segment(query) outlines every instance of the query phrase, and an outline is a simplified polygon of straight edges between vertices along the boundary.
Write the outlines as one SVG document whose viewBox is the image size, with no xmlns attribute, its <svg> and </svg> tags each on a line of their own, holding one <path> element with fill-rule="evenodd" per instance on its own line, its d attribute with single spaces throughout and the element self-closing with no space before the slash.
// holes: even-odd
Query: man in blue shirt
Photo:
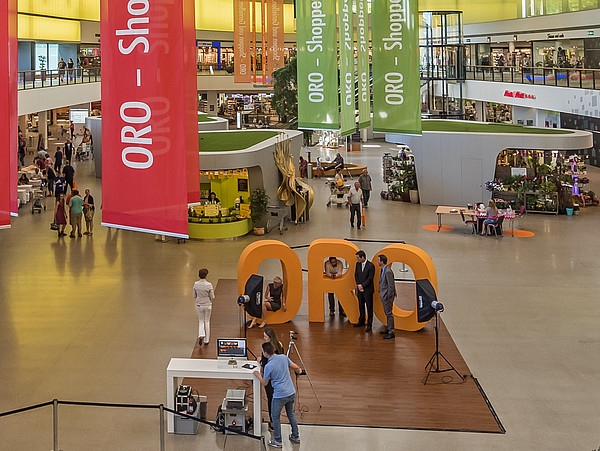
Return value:
<svg viewBox="0 0 600 451">
<path fill-rule="evenodd" d="M 301 368 L 295 364 L 285 355 L 277 355 L 271 342 L 266 342 L 262 345 L 264 357 L 268 359 L 267 363 L 263 370 L 264 373 L 262 377 L 259 371 L 254 371 L 254 375 L 260 380 L 262 385 L 266 386 L 270 380 L 274 390 L 271 408 L 274 433 L 274 439 L 269 441 L 269 446 L 282 449 L 281 425 L 280 417 L 281 411 L 285 406 L 287 416 L 291 424 L 292 432 L 289 438 L 292 443 L 300 443 L 297 419 L 294 412 L 295 390 L 290 374 L 289 367 L 297 374 L 302 374 Z"/>
</svg>

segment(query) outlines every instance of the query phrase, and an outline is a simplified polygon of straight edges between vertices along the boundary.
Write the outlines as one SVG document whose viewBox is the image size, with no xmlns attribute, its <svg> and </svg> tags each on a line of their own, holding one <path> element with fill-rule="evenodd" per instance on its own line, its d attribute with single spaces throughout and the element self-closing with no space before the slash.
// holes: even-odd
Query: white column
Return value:
<svg viewBox="0 0 600 451">
<path fill-rule="evenodd" d="M 207 113 L 212 115 L 216 115 L 218 112 L 218 98 L 217 91 L 208 91 L 207 94 Z"/>
</svg>

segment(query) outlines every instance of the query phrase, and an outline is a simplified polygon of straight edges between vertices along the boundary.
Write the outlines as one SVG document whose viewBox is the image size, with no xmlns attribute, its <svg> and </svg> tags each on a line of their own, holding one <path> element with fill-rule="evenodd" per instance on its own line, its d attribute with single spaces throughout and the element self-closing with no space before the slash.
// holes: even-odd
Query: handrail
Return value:
<svg viewBox="0 0 600 451">
<path fill-rule="evenodd" d="M 27 90 L 31 89 L 87 83 L 101 82 L 101 68 L 74 68 L 72 69 L 61 69 L 45 70 L 47 69 L 20 71 L 17 72 L 17 90 Z"/>
<path fill-rule="evenodd" d="M 466 80 L 491 81 L 527 84 L 564 87 L 586 89 L 600 89 L 600 69 L 574 68 L 570 67 L 503 66 L 477 65 L 464 65 Z"/>
<path fill-rule="evenodd" d="M 264 436 L 247 433 L 222 425 L 195 417 L 186 413 L 176 411 L 166 407 L 162 404 L 157 405 L 147 404 L 119 403 L 94 402 L 86 401 L 67 401 L 55 399 L 51 401 L 45 402 L 3 412 L 0 412 L 0 418 L 38 409 L 44 407 L 53 406 L 53 446 L 55 450 L 59 449 L 58 444 L 58 406 L 62 405 L 100 407 L 147 409 L 159 410 L 160 420 L 160 431 L 159 438 L 161 451 L 165 451 L 165 434 L 164 413 L 165 411 L 212 427 L 224 430 L 256 440 L 261 443 L 261 449 L 266 449 L 265 440 Z"/>
</svg>

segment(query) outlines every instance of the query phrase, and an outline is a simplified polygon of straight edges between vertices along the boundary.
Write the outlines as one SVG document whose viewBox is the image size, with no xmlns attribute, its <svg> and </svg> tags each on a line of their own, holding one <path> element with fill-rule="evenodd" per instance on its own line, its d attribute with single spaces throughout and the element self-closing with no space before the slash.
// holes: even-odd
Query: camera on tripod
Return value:
<svg viewBox="0 0 600 451">
<path fill-rule="evenodd" d="M 290 331 L 290 336 L 289 334 L 290 340 L 297 340 L 298 336 L 298 332 L 294 331 Z"/>
</svg>

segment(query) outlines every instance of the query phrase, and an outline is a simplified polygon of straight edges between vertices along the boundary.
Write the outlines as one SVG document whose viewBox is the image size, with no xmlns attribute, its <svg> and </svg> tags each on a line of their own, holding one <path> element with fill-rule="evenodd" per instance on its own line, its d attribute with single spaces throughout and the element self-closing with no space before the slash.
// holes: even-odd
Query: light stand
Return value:
<svg viewBox="0 0 600 451">
<path fill-rule="evenodd" d="M 240 334 L 241 334 L 243 330 L 243 337 L 247 339 L 247 328 L 248 322 L 246 319 L 246 314 L 244 304 L 242 304 L 238 303 L 239 309 L 240 332 Z M 257 357 L 248 346 L 247 348 L 248 352 L 256 359 Z"/>
<path fill-rule="evenodd" d="M 311 380 L 308 374 L 305 370 L 305 365 L 299 351 L 297 346 L 296 346 L 292 332 L 290 332 L 290 340 L 287 351 L 286 356 L 289 357 L 293 352 L 294 349 L 297 354 L 302 365 L 302 370 L 305 376 L 306 375 L 309 382 L 311 388 L 319 406 L 320 409 L 322 406 L 317 395 Z"/>
<path fill-rule="evenodd" d="M 426 373 L 423 382 L 425 386 L 431 373 L 441 373 L 450 371 L 454 371 L 459 377 L 464 382 L 464 378 L 455 368 L 445 357 L 439 350 L 439 340 L 438 317 L 438 312 L 436 309 L 435 314 L 435 324 L 434 328 L 435 332 L 435 351 L 429 360 L 426 366 L 425 365 Z M 439 363 L 440 357 L 445 361 L 450 368 L 445 369 L 441 370 Z"/>
</svg>

